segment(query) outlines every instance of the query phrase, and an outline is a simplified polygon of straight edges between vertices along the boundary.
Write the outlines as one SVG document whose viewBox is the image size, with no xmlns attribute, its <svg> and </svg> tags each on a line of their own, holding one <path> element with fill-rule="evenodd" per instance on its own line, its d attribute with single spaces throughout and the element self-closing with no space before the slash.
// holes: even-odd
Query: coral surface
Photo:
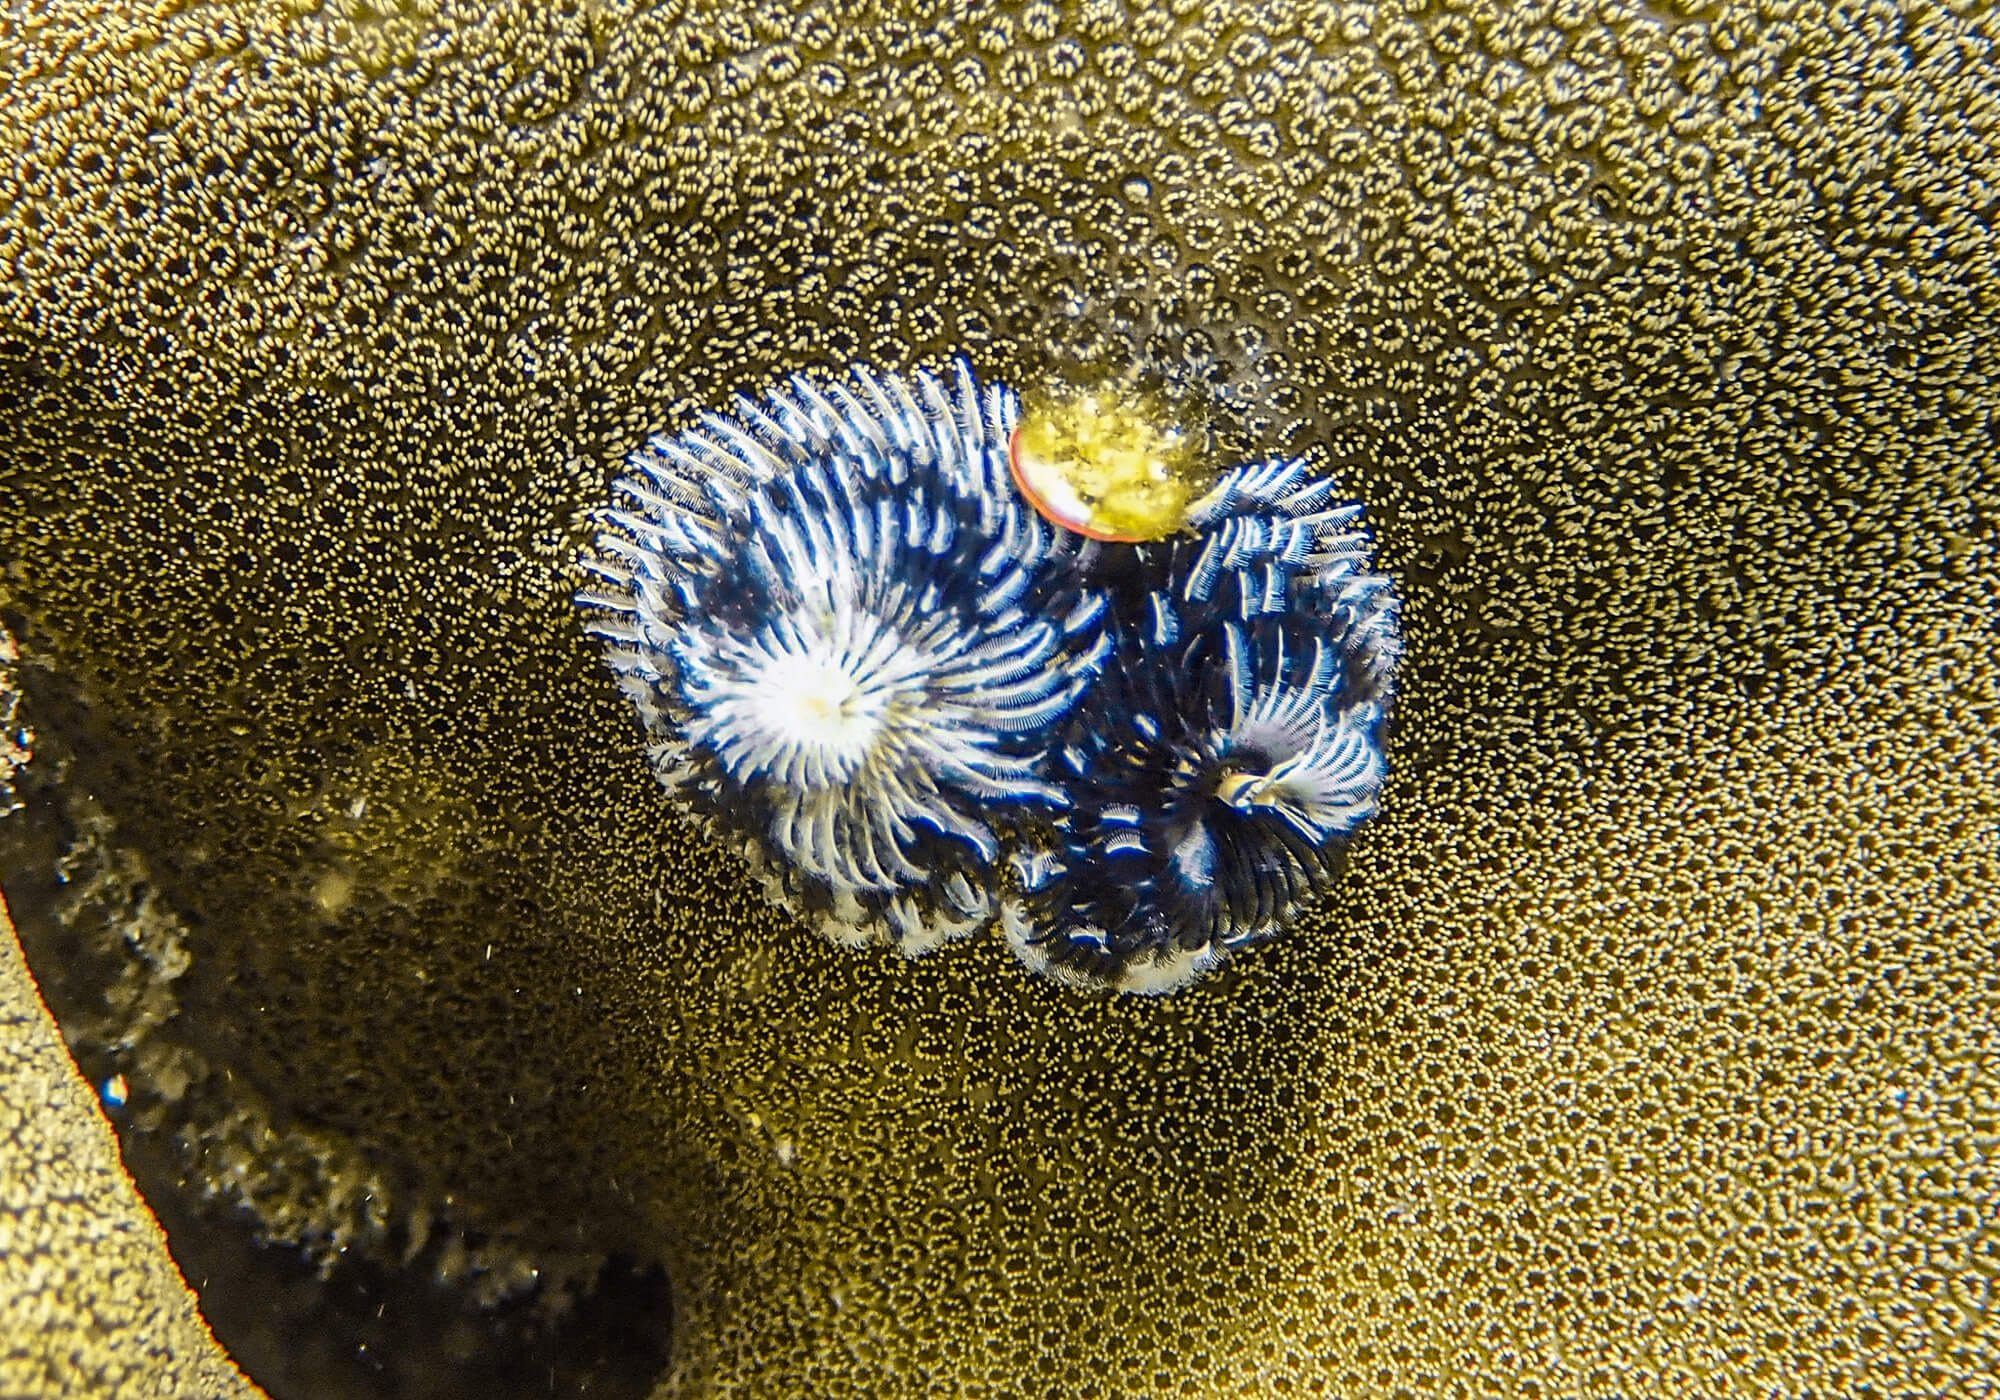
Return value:
<svg viewBox="0 0 2000 1400">
<path fill-rule="evenodd" d="M 254 1397 L 258 1392 L 217 1352 L 147 1210 L 120 1167 L 115 1140 L 48 1015 L 23 958 L 6 903 L 0 900 L 0 1105 L 0 1393 L 10 1397 L 86 1394 L 213 1398 Z M 18 714 L 14 643 L 0 628 L 0 814 L 13 811 L 12 781 L 31 759 L 29 735 L 13 723 Z"/>
<path fill-rule="evenodd" d="M 285 1123 L 349 1142 L 409 1200 L 439 1197 L 546 1253 L 625 1248 L 672 1271 L 676 1344 L 660 1396 L 1924 1394 L 1968 1391 L 2000 1370 L 1994 1304 L 2000 674 L 1994 662 L 2000 16 L 1987 4 L 1232 0 L 1008 5 L 97 4 L 58 0 L 0 16 L 0 581 L 36 730 L 57 735 L 187 931 L 181 1033 Z M 1233 461 L 1321 450 L 1402 589 L 1405 642 L 1391 783 L 1336 885 L 1288 937 L 1171 1000 L 1077 998 L 1021 975 L 997 938 L 925 963 L 856 958 L 787 927 L 741 864 L 682 834 L 570 605 L 575 556 L 625 454 L 738 387 L 822 363 L 932 364 L 956 346 L 1005 383 L 1130 362 L 1211 404 Z M 166 1275 L 129 1272 L 120 1232 L 74 1277 L 15 1275 L 31 1306 L 114 1285 L 171 1307 Z M 0 1098 L 63 1123 L 90 1109 L 7 1059 Z M 57 1354 L 104 1355 L 94 1320 L 49 1307 Z M 32 1208 L 40 1158 L 13 1159 L 4 1204 Z M 119 1392 L 102 1365 L 67 1388 Z"/>
</svg>

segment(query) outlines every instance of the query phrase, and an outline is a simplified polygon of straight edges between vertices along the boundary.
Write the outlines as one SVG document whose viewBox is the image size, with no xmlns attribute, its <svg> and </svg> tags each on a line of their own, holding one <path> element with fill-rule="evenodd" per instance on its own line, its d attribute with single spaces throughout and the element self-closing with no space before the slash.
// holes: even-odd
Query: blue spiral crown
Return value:
<svg viewBox="0 0 2000 1400">
<path fill-rule="evenodd" d="M 1189 515 L 1194 536 L 1132 547 L 1124 586 L 1114 592 L 1114 654 L 1089 705 L 1070 718 L 1056 748 L 1071 805 L 1053 840 L 1015 857 L 1022 898 L 1006 917 L 1009 942 L 1027 964 L 1066 981 L 1137 991 L 1169 991 L 1293 921 L 1304 899 L 1326 882 L 1352 833 L 1374 812 L 1386 773 L 1385 728 L 1400 645 L 1398 606 L 1387 579 L 1368 570 L 1369 539 L 1356 525 L 1361 507 L 1337 501 L 1330 483 L 1293 458 L 1244 466 L 1227 473 Z"/>
<path fill-rule="evenodd" d="M 1018 410 L 1011 391 L 981 384 L 961 360 L 947 382 L 922 374 L 910 382 L 861 370 L 823 386 L 804 378 L 634 454 L 589 566 L 601 583 L 580 599 L 648 733 L 653 770 L 670 792 L 715 827 L 740 835 L 777 896 L 844 942 L 886 941 L 911 954 L 982 928 L 996 912 L 997 817 L 1011 808 L 1061 809 L 1067 794 L 1047 777 L 1047 739 L 1095 676 L 1109 649 L 1102 595 L 1080 586 L 1075 548 L 1007 489 L 1006 443 Z"/>
</svg>

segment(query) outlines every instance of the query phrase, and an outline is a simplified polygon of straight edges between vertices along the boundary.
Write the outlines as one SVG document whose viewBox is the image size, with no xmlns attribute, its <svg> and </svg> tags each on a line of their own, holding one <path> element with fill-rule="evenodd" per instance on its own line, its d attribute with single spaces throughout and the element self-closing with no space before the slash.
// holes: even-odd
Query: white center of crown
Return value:
<svg viewBox="0 0 2000 1400">
<path fill-rule="evenodd" d="M 849 671 L 832 649 L 821 644 L 804 651 L 788 651 L 772 656 L 758 678 L 750 701 L 757 720 L 781 750 L 820 752 L 839 769 L 850 772 L 863 762 L 881 734 L 894 687 L 868 685 Z"/>
</svg>

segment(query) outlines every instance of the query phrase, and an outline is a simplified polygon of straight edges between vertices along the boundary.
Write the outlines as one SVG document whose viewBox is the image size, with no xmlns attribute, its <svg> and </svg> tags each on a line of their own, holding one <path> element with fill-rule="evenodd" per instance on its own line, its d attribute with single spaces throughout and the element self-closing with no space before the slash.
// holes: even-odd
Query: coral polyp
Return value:
<svg viewBox="0 0 2000 1400">
<path fill-rule="evenodd" d="M 843 383 L 802 379 L 634 454 L 589 566 L 601 582 L 580 599 L 648 733 L 653 772 L 683 804 L 722 831 L 740 834 L 779 898 L 844 942 L 885 941 L 911 954 L 978 930 L 992 917 L 1000 824 L 1014 808 L 1060 809 L 1065 793 L 1045 776 L 1047 737 L 1087 687 L 1105 654 L 1102 595 L 1080 585 L 1073 545 L 1003 487 L 1015 399 L 958 362 L 949 383 L 923 373 L 908 381 L 857 370 Z"/>
</svg>

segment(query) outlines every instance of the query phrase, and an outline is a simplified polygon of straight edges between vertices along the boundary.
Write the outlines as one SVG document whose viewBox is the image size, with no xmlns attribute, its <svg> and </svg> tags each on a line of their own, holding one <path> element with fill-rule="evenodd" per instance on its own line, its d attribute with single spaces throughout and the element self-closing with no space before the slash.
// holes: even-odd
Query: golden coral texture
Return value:
<svg viewBox="0 0 2000 1400">
<path fill-rule="evenodd" d="M 13 1398 L 64 1395 L 186 1397 L 191 1400 L 252 1400 L 260 1394 L 218 1353 L 143 1204 L 119 1167 L 116 1143 L 35 993 L 4 905 L 0 905 L 0 1107 L 0 1393 Z"/>
<path fill-rule="evenodd" d="M 627 1247 L 670 1264 L 677 1345 L 661 1396 L 1959 1394 L 2000 1372 L 1996 928 L 1996 346 L 2000 21 L 1985 4 L 1277 3 L 1261 0 L 991 7 L 312 5 L 17 8 L 0 25 L 0 561 L 23 648 L 70 682 L 40 709 L 190 924 L 180 1033 L 404 1189 L 550 1249 Z M 1409 649 L 1384 812 L 1298 935 L 1167 1002 L 1082 998 L 1021 978 L 994 939 L 909 966 L 829 948 L 773 914 L 740 864 L 668 818 L 629 719 L 570 615 L 571 560 L 619 459 L 649 432 L 795 367 L 863 358 L 896 370 L 959 349 L 1012 383 L 1136 360 L 1208 397 L 1235 450 L 1324 449 L 1404 588 Z"/>
</svg>

